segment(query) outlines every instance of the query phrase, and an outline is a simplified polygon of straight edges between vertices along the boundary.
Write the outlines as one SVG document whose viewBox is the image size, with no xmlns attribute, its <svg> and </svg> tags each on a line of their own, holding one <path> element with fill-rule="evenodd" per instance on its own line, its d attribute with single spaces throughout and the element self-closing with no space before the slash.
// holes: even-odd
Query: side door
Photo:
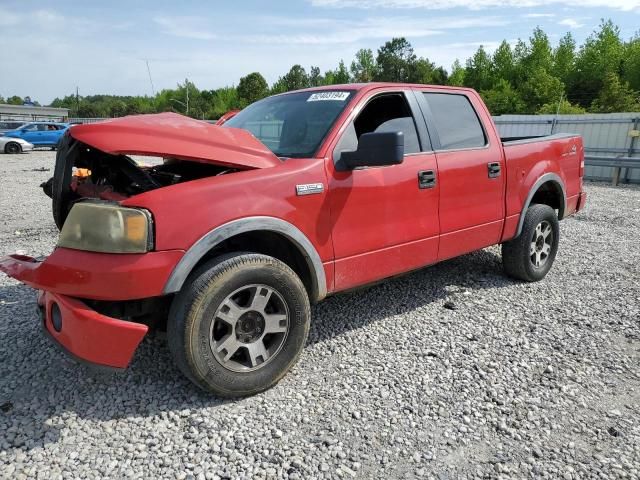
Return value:
<svg viewBox="0 0 640 480">
<path fill-rule="evenodd" d="M 27 124 L 20 128 L 19 133 L 19 137 L 30 143 L 34 144 L 34 145 L 38 143 L 38 124 Z"/>
<path fill-rule="evenodd" d="M 438 260 L 443 260 L 499 243 L 502 233 L 505 211 L 504 201 L 506 172 L 500 140 L 491 126 L 489 114 L 478 96 L 469 91 L 460 90 L 420 89 L 416 93 L 429 128 L 437 157 L 440 188 L 439 216 L 440 220 L 440 244 Z"/>
<path fill-rule="evenodd" d="M 439 187 L 435 155 L 432 150 L 426 126 L 420 112 L 414 93 L 410 90 L 378 89 L 365 96 L 343 124 L 330 150 L 332 154 L 327 169 L 335 264 L 335 290 L 344 290 L 436 262 L 437 257 L 439 228 L 438 219 Z M 359 136 L 365 133 L 403 131 L 405 144 L 404 160 L 401 164 L 379 167 L 344 170 L 340 161 L 342 152 L 357 150 Z"/>
</svg>

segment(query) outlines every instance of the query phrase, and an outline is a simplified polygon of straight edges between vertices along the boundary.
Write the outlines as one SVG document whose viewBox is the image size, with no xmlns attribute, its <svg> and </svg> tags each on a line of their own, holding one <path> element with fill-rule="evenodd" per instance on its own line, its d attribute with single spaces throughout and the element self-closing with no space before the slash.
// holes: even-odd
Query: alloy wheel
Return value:
<svg viewBox="0 0 640 480">
<path fill-rule="evenodd" d="M 222 366 L 234 372 L 244 372 L 256 370 L 263 367 L 276 357 L 284 344 L 290 327 L 290 318 L 288 307 L 281 294 L 274 288 L 260 283 L 241 287 L 227 296 L 217 309 L 210 331 L 210 344 L 213 354 Z"/>
<path fill-rule="evenodd" d="M 553 231 L 551 225 L 548 221 L 544 220 L 536 226 L 530 245 L 530 259 L 532 263 L 536 268 L 540 268 L 544 266 L 548 260 L 552 249 L 553 241 Z"/>
</svg>

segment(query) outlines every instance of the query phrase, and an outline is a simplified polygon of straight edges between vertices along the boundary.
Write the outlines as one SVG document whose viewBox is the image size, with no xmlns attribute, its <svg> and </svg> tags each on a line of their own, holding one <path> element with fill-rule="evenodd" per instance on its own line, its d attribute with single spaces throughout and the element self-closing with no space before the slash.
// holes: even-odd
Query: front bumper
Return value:
<svg viewBox="0 0 640 480">
<path fill-rule="evenodd" d="M 147 325 L 108 317 L 90 308 L 82 299 L 110 301 L 127 301 L 161 296 L 167 279 L 184 252 L 180 251 L 151 252 L 139 255 L 123 254 L 103 254 L 58 248 L 48 257 L 42 261 L 23 255 L 12 255 L 0 258 L 0 271 L 40 291 L 38 303 L 45 330 L 62 348 L 79 360 L 102 366 L 117 368 L 126 368 L 139 344 L 148 331 Z"/>
<path fill-rule="evenodd" d="M 111 254 L 88 252 L 64 248 L 56 248 L 52 254 L 43 261 L 22 255 L 11 255 L 0 258 L 0 271 L 34 288 L 69 296 L 97 300 L 118 301 L 148 298 L 163 295 L 165 285 L 172 271 L 184 254 L 181 250 L 150 252 L 143 254 Z"/>
<path fill-rule="evenodd" d="M 123 369 L 128 366 L 139 344 L 148 331 L 148 326 L 141 324 L 107 317 L 91 309 L 82 301 L 62 295 L 41 291 L 38 300 L 38 305 L 44 328 L 48 335 L 73 357 L 80 361 L 104 367 Z"/>
</svg>

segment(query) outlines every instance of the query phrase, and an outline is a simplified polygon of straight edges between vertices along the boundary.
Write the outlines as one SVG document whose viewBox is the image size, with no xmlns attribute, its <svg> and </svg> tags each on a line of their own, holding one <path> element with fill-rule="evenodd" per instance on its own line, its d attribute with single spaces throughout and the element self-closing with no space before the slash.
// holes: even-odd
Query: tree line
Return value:
<svg viewBox="0 0 640 480">
<path fill-rule="evenodd" d="M 54 100 L 50 106 L 69 108 L 71 117 L 115 117 L 132 114 L 174 111 L 196 118 L 215 119 L 232 109 L 240 109 L 268 95 L 315 86 L 377 81 L 419 83 L 471 87 L 479 92 L 493 115 L 509 114 L 565 113 L 640 111 L 640 31 L 628 40 L 622 39 L 619 28 L 610 21 L 603 21 L 580 47 L 569 32 L 554 47 L 543 29 L 535 28 L 528 40 L 518 40 L 514 46 L 504 40 L 491 55 L 482 45 L 464 64 L 456 60 L 449 71 L 425 58 L 416 55 L 412 46 L 406 38 L 393 38 L 375 51 L 368 49 L 359 49 L 349 66 L 341 59 L 336 69 L 323 72 L 316 66 L 311 66 L 308 71 L 301 65 L 294 65 L 271 86 L 258 71 L 242 77 L 237 85 L 213 90 L 200 90 L 188 79 L 173 89 L 165 89 L 153 96 L 125 96 L 103 95 L 80 96 L 73 94 Z M 14 96 L 7 99 L 9 103 L 22 104 L 22 98 Z"/>
</svg>

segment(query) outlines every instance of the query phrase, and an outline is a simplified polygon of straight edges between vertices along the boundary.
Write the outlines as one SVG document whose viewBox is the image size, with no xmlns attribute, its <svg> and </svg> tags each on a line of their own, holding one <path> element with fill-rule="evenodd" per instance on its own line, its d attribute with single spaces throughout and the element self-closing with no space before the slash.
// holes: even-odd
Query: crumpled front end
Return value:
<svg viewBox="0 0 640 480">
<path fill-rule="evenodd" d="M 87 362 L 93 365 L 118 369 L 124 369 L 129 365 L 138 346 L 149 330 L 148 325 L 112 318 L 98 313 L 80 300 L 70 297 L 49 292 L 41 292 L 38 300 L 41 319 L 45 330 L 52 339 L 56 342 L 70 355 L 81 362 Z"/>
<path fill-rule="evenodd" d="M 182 256 L 182 251 L 151 252 L 138 255 L 116 255 L 57 248 L 50 256 L 41 261 L 25 255 L 11 255 L 0 258 L 0 271 L 40 291 L 38 302 L 45 331 L 65 350 L 75 358 L 92 364 L 119 369 L 126 368 L 140 343 L 166 306 L 166 297 L 162 297 L 164 286 L 172 270 Z"/>
</svg>

